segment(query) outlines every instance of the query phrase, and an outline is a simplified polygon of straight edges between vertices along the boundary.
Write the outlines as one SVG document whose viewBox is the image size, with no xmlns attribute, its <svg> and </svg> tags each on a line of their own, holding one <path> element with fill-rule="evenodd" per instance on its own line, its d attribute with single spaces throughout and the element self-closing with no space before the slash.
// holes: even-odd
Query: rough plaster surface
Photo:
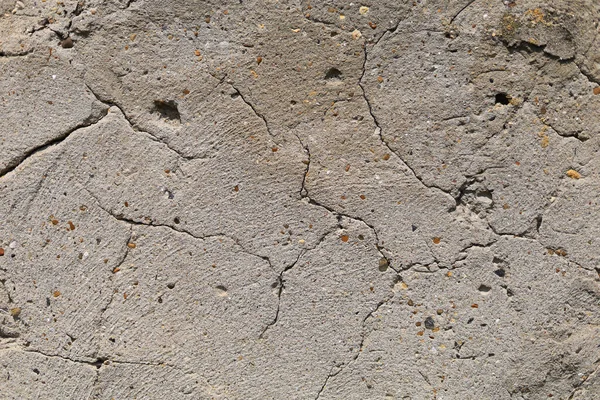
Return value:
<svg viewBox="0 0 600 400">
<path fill-rule="evenodd" d="M 600 3 L 595 0 L 369 0 L 352 2 L 341 0 L 84 0 L 0 0 L 0 399 L 600 399 L 600 29 Z"/>
</svg>

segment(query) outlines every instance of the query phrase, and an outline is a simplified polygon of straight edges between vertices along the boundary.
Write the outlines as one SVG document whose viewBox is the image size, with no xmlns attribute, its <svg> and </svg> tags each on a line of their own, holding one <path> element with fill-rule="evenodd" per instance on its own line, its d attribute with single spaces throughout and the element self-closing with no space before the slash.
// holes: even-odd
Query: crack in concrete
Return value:
<svg viewBox="0 0 600 400">
<path fill-rule="evenodd" d="M 361 89 L 362 94 L 377 130 L 378 135 L 381 142 L 391 153 L 397 157 L 401 164 L 405 166 L 420 183 L 427 189 L 436 189 L 446 195 L 452 196 L 450 193 L 435 185 L 427 185 L 424 181 L 415 171 L 397 152 L 393 150 L 383 136 L 383 131 L 379 122 L 374 113 L 372 105 L 367 95 L 363 82 L 366 71 L 366 65 L 368 58 L 367 46 L 364 46 L 364 57 L 362 69 L 362 73 L 359 79 L 358 84 Z M 379 39 L 373 47 L 373 48 L 379 43 Z M 385 35 L 385 34 L 380 37 L 380 40 Z"/>
<path fill-rule="evenodd" d="M 306 252 L 301 252 L 293 263 L 283 269 L 280 273 L 278 277 L 278 298 L 276 312 L 273 321 L 266 325 L 261 333 L 258 338 L 262 339 L 268 330 L 272 327 L 277 324 L 280 312 L 281 298 L 283 291 L 285 288 L 285 283 L 284 274 L 295 266 L 303 254 L 307 253 Z"/>
<path fill-rule="evenodd" d="M 357 361 L 363 351 L 365 342 L 368 337 L 372 332 L 372 329 L 370 332 L 361 334 L 361 339 L 358 350 L 353 358 L 345 365 L 341 365 L 337 371 L 333 373 L 330 372 L 334 367 L 331 369 L 322 386 L 318 392 L 315 400 L 318 400 L 325 389 L 330 379 L 338 375 L 345 369 Z M 395 297 L 393 290 L 391 295 L 377 304 L 374 309 L 369 312 L 365 317 L 362 322 L 361 326 L 364 333 L 366 326 L 367 322 L 381 307 L 385 305 Z M 398 279 L 402 280 L 399 275 L 397 275 Z"/>
<path fill-rule="evenodd" d="M 40 145 L 34 147 L 12 161 L 10 161 L 7 166 L 0 170 L 0 179 L 5 177 L 35 155 L 49 148 L 54 147 L 60 144 L 72 134 L 80 129 L 92 126 L 100 122 L 107 114 L 108 109 L 103 115 L 96 116 L 91 113 L 84 121 L 73 128 L 53 138 Z"/>
<path fill-rule="evenodd" d="M 130 249 L 129 245 L 133 237 L 133 228 L 130 224 L 129 234 L 128 238 L 125 244 L 125 253 L 117 263 L 113 269 L 114 272 L 121 267 L 124 263 L 129 255 Z M 105 313 L 113 302 L 115 294 L 117 292 L 115 288 L 112 288 L 112 292 L 109 299 L 108 303 L 99 311 L 101 312 L 99 326 L 103 326 L 104 316 Z M 113 278 L 112 273 L 109 277 L 109 281 L 112 282 Z"/>
<path fill-rule="evenodd" d="M 251 252 L 244 247 L 240 242 L 240 240 L 232 236 L 226 234 L 220 233 L 198 236 L 186 230 L 171 225 L 154 223 L 151 219 L 148 223 L 131 219 L 123 216 L 115 214 L 105 208 L 101 203 L 97 196 L 95 195 L 84 186 L 83 188 L 95 201 L 98 207 L 111 217 L 119 221 L 127 223 L 131 226 L 133 225 L 151 227 L 166 228 L 178 233 L 186 235 L 194 239 L 201 240 L 205 240 L 213 238 L 224 238 L 231 241 L 240 248 L 243 253 L 260 258 L 268 263 L 271 269 L 276 270 L 268 257 L 259 255 Z"/>
<path fill-rule="evenodd" d="M 95 360 L 87 359 L 78 359 L 56 354 L 51 354 L 38 350 L 24 348 L 21 346 L 18 348 L 14 347 L 10 348 L 2 349 L 0 351 L 21 351 L 27 353 L 32 353 L 39 354 L 45 357 L 65 360 L 73 363 L 85 365 L 97 369 L 101 369 L 101 367 L 110 364 L 127 364 L 132 365 L 155 366 L 177 368 L 174 366 L 166 363 L 160 362 L 140 361 L 122 360 L 107 358 L 96 358 Z"/>
<path fill-rule="evenodd" d="M 272 132 L 267 121 L 266 117 L 256 109 L 256 108 L 252 103 L 248 101 L 242 93 L 234 84 L 230 84 L 230 85 L 235 91 L 246 105 L 248 105 L 252 110 L 256 116 L 263 120 L 264 123 L 266 128 L 269 135 L 273 137 L 275 136 Z"/>
<path fill-rule="evenodd" d="M 339 227 L 339 226 L 334 229 L 330 231 L 324 233 L 319 239 L 316 244 L 308 248 L 302 250 L 299 254 L 294 262 L 287 266 L 279 273 L 278 280 L 278 299 L 275 317 L 274 317 L 273 321 L 267 324 L 259 336 L 259 339 L 262 339 L 268 330 L 278 322 L 280 311 L 281 298 L 285 287 L 285 283 L 284 274 L 288 272 L 296 266 L 302 256 L 315 249 L 319 247 L 329 235 L 334 233 Z"/>
<path fill-rule="evenodd" d="M 470 0 L 467 4 L 460 9 L 451 19 L 449 23 L 450 24 L 452 24 L 455 19 L 463 12 L 469 7 L 477 1 L 478 0 Z"/>
<path fill-rule="evenodd" d="M 198 159 L 200 158 L 185 156 L 179 151 L 169 145 L 166 141 L 162 140 L 155 135 L 149 132 L 141 130 L 131 119 L 125 112 L 122 106 L 117 103 L 107 99 L 102 99 L 97 93 L 96 94 L 86 82 L 85 85 L 95 98 L 98 101 L 104 104 L 109 107 L 116 107 L 121 113 L 132 129 L 136 132 L 142 133 L 147 135 L 147 137 L 156 142 L 164 145 L 169 150 L 175 153 L 179 157 L 187 161 Z"/>
<path fill-rule="evenodd" d="M 600 359 L 595 362 L 599 365 L 579 383 L 577 385 L 572 392 L 568 398 L 568 400 L 572 400 L 577 393 L 577 392 L 581 390 L 583 385 L 593 376 L 595 376 L 600 370 Z"/>
<path fill-rule="evenodd" d="M 311 157 L 310 148 L 304 144 L 298 135 L 295 135 L 309 158 L 305 161 L 306 167 L 304 171 L 301 187 L 299 192 L 301 197 L 308 199 L 309 204 L 323 208 L 338 218 L 338 227 L 341 228 L 340 221 L 341 217 L 345 217 L 349 219 L 362 222 L 365 225 L 373 232 L 376 240 L 375 246 L 381 257 L 386 259 L 390 268 L 395 269 L 390 265 L 389 256 L 385 255 L 382 250 L 386 250 L 379 238 L 376 228 L 359 217 L 353 217 L 347 214 L 338 211 L 315 200 L 310 196 L 306 187 L 306 179 L 309 173 L 311 162 L 312 161 Z M 330 233 L 327 233 L 321 238 L 320 242 Z"/>
</svg>

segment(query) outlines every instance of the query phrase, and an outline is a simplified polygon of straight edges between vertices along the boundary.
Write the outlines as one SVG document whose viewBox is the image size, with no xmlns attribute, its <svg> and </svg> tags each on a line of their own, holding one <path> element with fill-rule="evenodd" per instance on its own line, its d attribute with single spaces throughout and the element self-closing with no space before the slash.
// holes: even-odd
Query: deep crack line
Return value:
<svg viewBox="0 0 600 400">
<path fill-rule="evenodd" d="M 266 325 L 261 333 L 258 338 L 262 339 L 268 330 L 278 322 L 279 315 L 280 311 L 281 299 L 283 291 L 285 288 L 285 283 L 284 274 L 295 266 L 301 257 L 306 252 L 300 252 L 298 256 L 294 262 L 288 266 L 285 267 L 280 273 L 278 277 L 278 299 L 277 303 L 276 312 L 273 321 Z"/>
<path fill-rule="evenodd" d="M 367 226 L 373 233 L 376 241 L 375 246 L 381 257 L 386 259 L 390 268 L 397 272 L 398 272 L 389 262 L 389 256 L 387 256 L 381 251 L 386 249 L 381 243 L 379 236 L 376 229 L 373 225 L 369 224 L 359 217 L 355 217 L 339 212 L 332 208 L 316 201 L 309 196 L 308 192 L 304 189 L 306 193 L 303 197 L 307 198 L 309 204 L 319 207 L 323 208 L 331 213 L 338 218 L 338 222 L 342 216 L 351 220 L 358 221 Z"/>
<path fill-rule="evenodd" d="M 265 116 L 257 110 L 253 104 L 246 99 L 239 89 L 232 84 L 229 85 L 235 90 L 235 91 L 245 104 L 249 106 L 252 110 L 256 116 L 262 119 L 270 136 L 274 137 L 275 136 L 272 132 Z"/>
<path fill-rule="evenodd" d="M 179 157 L 187 161 L 196 159 L 200 159 L 200 158 L 185 156 L 179 151 L 169 145 L 166 141 L 162 140 L 155 135 L 149 132 L 141 130 L 131 119 L 125 112 L 121 105 L 115 102 L 105 99 L 101 99 L 91 88 L 86 82 L 85 85 L 92 94 L 96 100 L 109 107 L 116 107 L 120 111 L 124 118 L 128 123 L 133 131 L 141 133 L 146 134 L 148 138 L 156 142 L 164 145 L 169 150 L 175 153 Z"/>
<path fill-rule="evenodd" d="M 451 19 L 449 23 L 450 24 L 452 24 L 455 19 L 464 11 L 474 3 L 478 0 L 470 0 L 467 4 L 460 9 Z"/>
<path fill-rule="evenodd" d="M 366 71 L 366 65 L 368 58 L 367 46 L 364 46 L 364 57 L 361 76 L 359 78 L 358 84 L 361 89 L 362 94 L 374 123 L 376 127 L 379 138 L 383 145 L 402 162 L 402 163 L 423 186 L 428 189 L 434 189 L 438 190 L 444 194 L 453 197 L 450 193 L 434 185 L 427 185 L 420 176 L 418 176 L 413 168 L 405 161 L 402 158 L 397 152 L 393 150 L 383 136 L 383 131 L 380 124 L 375 115 L 371 103 L 368 98 L 363 82 Z"/>
<path fill-rule="evenodd" d="M 72 134 L 80 129 L 87 128 L 100 122 L 108 113 L 108 109 L 100 116 L 91 115 L 87 117 L 85 121 L 79 124 L 73 128 L 57 136 L 46 142 L 31 149 L 16 159 L 11 162 L 4 168 L 0 172 L 0 179 L 6 176 L 35 155 L 49 148 L 60 144 Z"/>
</svg>

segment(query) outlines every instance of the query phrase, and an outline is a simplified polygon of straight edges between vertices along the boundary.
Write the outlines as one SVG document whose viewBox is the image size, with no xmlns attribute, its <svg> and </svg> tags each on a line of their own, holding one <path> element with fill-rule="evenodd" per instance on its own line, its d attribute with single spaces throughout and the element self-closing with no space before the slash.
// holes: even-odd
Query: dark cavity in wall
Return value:
<svg viewBox="0 0 600 400">
<path fill-rule="evenodd" d="M 342 77 L 342 72 L 336 68 L 330 68 L 325 75 L 325 79 L 327 80 L 336 79 L 340 80 Z"/>
<path fill-rule="evenodd" d="M 512 97 L 506 93 L 501 93 L 503 92 L 496 94 L 495 99 L 495 103 L 498 104 L 507 105 L 509 104 Z"/>
<path fill-rule="evenodd" d="M 177 103 L 172 100 L 165 101 L 161 100 L 156 100 L 152 109 L 152 112 L 159 115 L 160 118 L 166 121 L 171 122 L 180 123 L 181 121 L 180 114 L 178 110 Z"/>
</svg>

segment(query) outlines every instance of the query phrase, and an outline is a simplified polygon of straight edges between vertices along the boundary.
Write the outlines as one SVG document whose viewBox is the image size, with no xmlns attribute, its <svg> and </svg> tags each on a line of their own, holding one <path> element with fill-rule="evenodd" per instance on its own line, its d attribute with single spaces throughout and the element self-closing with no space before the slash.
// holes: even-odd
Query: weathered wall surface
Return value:
<svg viewBox="0 0 600 400">
<path fill-rule="evenodd" d="M 600 155 L 600 4 L 595 0 L 368 0 L 351 3 L 343 0 L 129 0 L 0 0 L 0 399 L 600 399 Z"/>
</svg>

